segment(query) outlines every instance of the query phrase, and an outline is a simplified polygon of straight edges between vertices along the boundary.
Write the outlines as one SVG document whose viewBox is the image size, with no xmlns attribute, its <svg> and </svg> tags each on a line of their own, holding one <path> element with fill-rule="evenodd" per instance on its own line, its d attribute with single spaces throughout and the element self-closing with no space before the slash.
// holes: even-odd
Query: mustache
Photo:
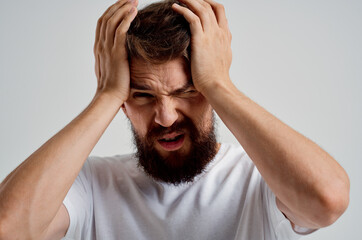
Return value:
<svg viewBox="0 0 362 240">
<path fill-rule="evenodd" d="M 173 132 L 183 132 L 188 129 L 189 130 L 195 129 L 195 127 L 193 123 L 188 119 L 184 119 L 184 120 L 177 122 L 176 122 L 172 125 L 169 127 L 164 127 L 160 125 L 154 126 L 150 128 L 146 135 L 146 139 L 150 139 L 159 138 L 166 134 Z"/>
</svg>

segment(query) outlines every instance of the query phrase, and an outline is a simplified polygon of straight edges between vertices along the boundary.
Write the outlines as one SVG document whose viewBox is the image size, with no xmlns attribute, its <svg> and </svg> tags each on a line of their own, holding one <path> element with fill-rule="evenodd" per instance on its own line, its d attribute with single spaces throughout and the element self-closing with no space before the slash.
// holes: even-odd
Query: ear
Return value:
<svg viewBox="0 0 362 240">
<path fill-rule="evenodd" d="M 121 107 L 123 111 L 127 118 L 129 118 L 128 113 L 127 115 L 127 111 L 125 105 L 125 103 L 124 105 L 123 103 Z"/>
</svg>

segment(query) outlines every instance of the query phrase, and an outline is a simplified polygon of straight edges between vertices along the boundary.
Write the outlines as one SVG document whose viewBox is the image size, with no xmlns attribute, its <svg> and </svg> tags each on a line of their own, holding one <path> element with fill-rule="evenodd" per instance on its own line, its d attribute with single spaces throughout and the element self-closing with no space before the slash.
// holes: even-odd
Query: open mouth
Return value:
<svg viewBox="0 0 362 240">
<path fill-rule="evenodd" d="M 182 147 L 185 138 L 185 134 L 180 134 L 173 133 L 169 134 L 166 134 L 163 138 L 159 139 L 158 138 L 158 142 L 164 150 L 169 151 L 173 151 L 177 150 Z"/>
</svg>

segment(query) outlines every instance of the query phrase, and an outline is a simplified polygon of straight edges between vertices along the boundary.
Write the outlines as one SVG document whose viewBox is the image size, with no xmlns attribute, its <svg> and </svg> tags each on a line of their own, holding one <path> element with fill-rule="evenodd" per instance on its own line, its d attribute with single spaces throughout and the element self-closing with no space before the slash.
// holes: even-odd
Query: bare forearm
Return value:
<svg viewBox="0 0 362 240">
<path fill-rule="evenodd" d="M 44 231 L 57 212 L 62 202 L 89 154 L 101 136 L 120 108 L 121 104 L 108 95 L 100 95 L 77 117 L 36 151 L 27 159 L 2 182 L 0 186 L 0 222 L 6 230 L 12 229 L 20 235 L 20 231 L 28 231 L 30 235 Z"/>
<path fill-rule="evenodd" d="M 321 227 L 317 225 L 327 221 L 322 220 L 318 223 L 318 213 L 323 214 L 333 208 L 341 214 L 348 203 L 349 182 L 348 177 L 342 167 L 327 153 L 314 143 L 279 120 L 236 89 L 232 84 L 227 87 L 220 86 L 212 88 L 206 96 L 220 117 L 244 148 L 255 164 L 265 180 L 277 197 L 284 205 L 294 216 L 298 216 L 294 220 L 302 225 L 309 225 L 306 227 Z"/>
</svg>

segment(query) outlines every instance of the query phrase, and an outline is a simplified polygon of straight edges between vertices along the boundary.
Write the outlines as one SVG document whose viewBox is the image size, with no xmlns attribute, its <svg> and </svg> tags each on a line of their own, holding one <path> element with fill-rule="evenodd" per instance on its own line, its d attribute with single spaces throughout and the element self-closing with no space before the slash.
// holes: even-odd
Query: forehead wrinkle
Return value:
<svg viewBox="0 0 362 240">
<path fill-rule="evenodd" d="M 135 82 L 131 80 L 130 84 L 130 88 L 132 89 L 141 90 L 152 90 L 152 87 L 146 84 L 140 84 Z"/>
<path fill-rule="evenodd" d="M 141 90 L 155 90 L 155 86 L 160 85 L 157 83 L 161 81 L 159 79 L 160 77 L 157 73 L 157 71 L 149 71 L 145 72 L 141 70 L 136 70 L 138 71 L 134 71 L 131 73 L 130 86 L 131 88 Z"/>
<path fill-rule="evenodd" d="M 146 62 L 133 61 L 131 65 L 131 88 L 141 90 L 148 90 L 152 91 L 159 92 L 166 95 L 174 94 L 175 92 L 179 92 L 192 86 L 192 82 L 189 70 L 183 61 L 179 64 L 174 62 L 158 65 L 153 65 Z"/>
<path fill-rule="evenodd" d="M 156 78 L 149 78 L 143 77 L 145 78 L 140 78 L 135 81 L 131 79 L 130 87 L 134 90 L 142 90 L 147 91 L 158 92 L 162 94 L 167 94 L 167 84 L 166 86 L 163 82 Z"/>
</svg>

